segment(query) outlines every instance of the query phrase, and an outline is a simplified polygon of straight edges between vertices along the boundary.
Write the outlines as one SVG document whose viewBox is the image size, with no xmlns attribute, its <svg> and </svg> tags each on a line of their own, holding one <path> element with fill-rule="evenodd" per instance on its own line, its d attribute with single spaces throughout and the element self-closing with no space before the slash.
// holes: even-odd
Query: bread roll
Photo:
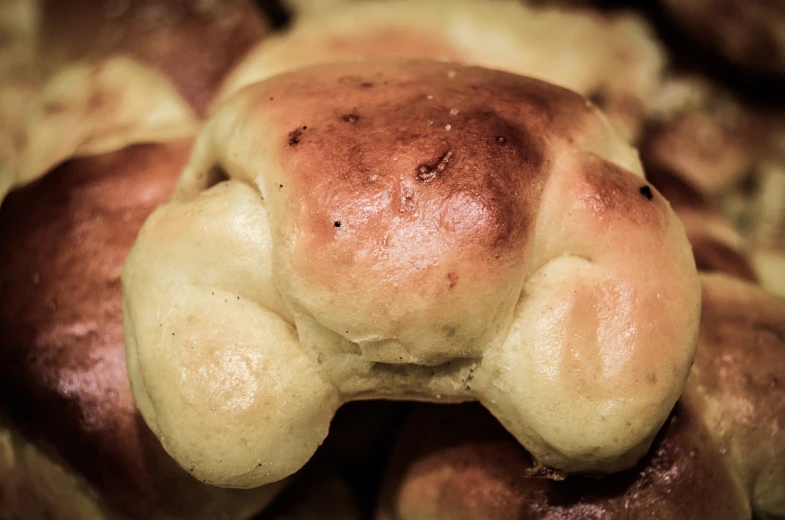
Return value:
<svg viewBox="0 0 785 520">
<path fill-rule="evenodd" d="M 688 182 L 683 174 L 659 162 L 658 157 L 650 155 L 650 150 L 644 148 L 642 158 L 646 166 L 647 178 L 669 202 L 684 226 L 692 248 L 698 270 L 722 272 L 733 275 L 749 281 L 758 281 L 758 276 L 750 261 L 745 241 L 726 216 L 722 214 L 715 204 Z"/>
<path fill-rule="evenodd" d="M 218 1 L 142 0 L 132 2 L 109 0 L 41 0 L 37 5 L 35 27 L 37 53 L 34 62 L 40 84 L 23 90 L 0 87 L 0 121 L 4 124 L 0 144 L 0 200 L 12 188 L 35 180 L 66 159 L 115 151 L 130 143 L 176 140 L 192 135 L 225 74 L 246 51 L 266 34 L 267 26 L 254 4 L 246 0 Z"/>
<path fill-rule="evenodd" d="M 0 464 L 0 518 L 131 519 L 247 519 L 271 500 L 280 485 L 244 492 L 224 490 L 199 483 L 167 456 L 136 410 L 128 380 L 123 342 L 120 275 L 125 257 L 147 215 L 169 197 L 190 150 L 190 140 L 176 142 L 130 146 L 113 153 L 68 161 L 36 183 L 10 194 L 0 207 L 0 249 L 4 254 L 0 269 L 0 339 L 0 404 L 11 422 L 2 433 Z"/>
<path fill-rule="evenodd" d="M 267 34 L 269 28 L 259 9 L 252 0 L 45 0 L 39 0 L 41 4 L 41 32 L 44 64 L 52 71 L 79 61 L 98 62 L 113 56 L 124 56 L 159 71 L 168 78 L 199 115 L 203 115 L 215 92 L 227 73 L 247 51 Z"/>
<path fill-rule="evenodd" d="M 697 42 L 729 61 L 750 71 L 762 74 L 782 76 L 785 72 L 785 4 L 776 0 L 660 0 L 665 12 L 687 33 Z"/>
<path fill-rule="evenodd" d="M 785 518 L 785 442 L 782 437 L 785 430 L 785 300 L 771 295 L 761 289 L 730 278 L 714 275 L 703 279 L 704 312 L 701 321 L 701 338 L 688 386 L 704 399 L 703 417 L 722 453 L 732 461 L 744 485 L 756 515 L 762 518 Z"/>
<path fill-rule="evenodd" d="M 676 171 L 689 183 L 705 195 L 713 198 L 737 186 L 755 174 L 762 160 L 776 160 L 781 164 L 785 131 L 785 115 L 780 107 L 765 104 L 748 93 L 745 97 L 708 78 L 692 73 L 671 73 L 663 83 L 662 99 L 675 99 L 668 102 L 661 100 L 658 104 L 665 108 L 649 121 L 647 130 L 642 137 L 640 145 L 649 157 L 659 164 Z"/>
<path fill-rule="evenodd" d="M 112 152 L 132 143 L 176 140 L 192 136 L 198 131 L 199 121 L 195 113 L 164 76 L 127 58 L 116 57 L 96 64 L 79 64 L 64 69 L 53 77 L 39 92 L 30 104 L 24 123 L 15 136 L 16 148 L 0 167 L 0 199 L 15 186 L 21 186 L 39 178 L 66 159 Z"/>
<path fill-rule="evenodd" d="M 444 0 L 376 0 L 340 6 L 297 19 L 288 32 L 270 38 L 256 47 L 233 71 L 222 90 L 222 99 L 244 86 L 281 72 L 312 64 L 344 60 L 407 58 L 426 58 L 487 67 L 530 76 L 568 88 L 601 102 L 604 110 L 625 138 L 632 139 L 638 134 L 643 117 L 656 97 L 665 62 L 664 51 L 654 39 L 653 31 L 640 17 L 630 14 L 610 15 L 587 11 L 566 11 L 553 8 L 530 7 L 511 1 Z"/>
<path fill-rule="evenodd" d="M 202 480 L 224 486 L 249 487 L 277 480 L 297 471 L 324 438 L 337 405 L 352 399 L 382 398 L 445 401 L 480 400 L 531 451 L 540 465 L 564 472 L 607 473 L 630 467 L 643 455 L 680 394 L 693 356 L 699 315 L 699 284 L 685 233 L 666 201 L 644 180 L 637 157 L 589 102 L 574 93 L 539 81 L 502 72 L 426 61 L 322 65 L 281 75 L 243 90 L 222 107 L 203 131 L 173 202 L 156 211 L 144 226 L 123 273 L 127 346 L 134 391 L 143 415 L 170 454 Z"/>
<path fill-rule="evenodd" d="M 726 457 L 720 454 L 710 434 L 691 405 L 681 401 L 666 422 L 647 456 L 632 469 L 602 478 L 569 477 L 564 481 L 552 481 L 538 475 L 529 455 L 487 412 L 472 404 L 439 407 L 423 405 L 408 420 L 392 456 L 376 517 L 377 520 L 535 520 L 622 519 L 629 520 L 691 520 L 701 518 L 724 520 L 751 520 L 748 500 Z"/>
<path fill-rule="evenodd" d="M 488 415 L 474 406 L 446 407 L 423 407 L 410 417 L 393 454 L 379 509 L 378 520 L 543 519 L 614 518 L 687 520 L 701 518 L 740 520 L 754 518 L 782 518 L 785 513 L 785 455 L 783 437 L 785 414 L 785 301 L 767 294 L 754 285 L 723 275 L 703 276 L 703 308 L 700 339 L 696 359 L 685 392 L 646 457 L 634 469 L 600 479 L 570 478 L 561 483 L 536 478 L 529 455 Z"/>
</svg>

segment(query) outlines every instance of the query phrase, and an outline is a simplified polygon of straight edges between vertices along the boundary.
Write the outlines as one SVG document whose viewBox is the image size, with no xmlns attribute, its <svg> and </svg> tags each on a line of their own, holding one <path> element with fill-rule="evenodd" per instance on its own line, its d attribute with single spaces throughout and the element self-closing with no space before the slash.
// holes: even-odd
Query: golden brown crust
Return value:
<svg viewBox="0 0 785 520">
<path fill-rule="evenodd" d="M 355 399 L 481 400 L 541 462 L 567 472 L 611 472 L 631 466 L 642 456 L 679 396 L 692 360 L 699 316 L 699 284 L 684 231 L 662 196 L 644 180 L 636 155 L 588 100 L 553 85 L 499 71 L 424 61 L 346 63 L 308 67 L 247 87 L 222 106 L 203 131 L 174 199 L 147 220 L 125 267 L 126 341 L 135 393 L 145 418 L 179 463 L 207 482 L 242 488 L 282 478 L 305 463 L 324 437 L 337 405 Z"/>
<path fill-rule="evenodd" d="M 739 520 L 751 517 L 744 495 L 725 459 L 718 452 L 711 437 L 691 404 L 685 402 L 678 405 L 658 436 L 649 455 L 631 470 L 598 479 L 569 477 L 564 481 L 554 481 L 537 477 L 530 457 L 488 413 L 474 405 L 443 406 L 439 407 L 422 405 L 409 418 L 392 455 L 377 514 L 377 520 L 496 520 L 519 519 L 580 520 L 614 518 L 658 520 L 688 520 L 700 518 Z"/>
<path fill-rule="evenodd" d="M 486 67 L 534 77 L 565 87 L 602 102 L 602 108 L 625 138 L 634 138 L 655 94 L 665 60 L 664 53 L 652 36 L 652 29 L 639 17 L 630 13 L 606 15 L 585 11 L 567 11 L 547 6 L 534 7 L 508 1 L 437 0 L 379 0 L 358 2 L 324 8 L 329 2 L 319 2 L 319 9 L 295 20 L 291 29 L 270 38 L 253 49 L 228 77 L 221 95 L 223 99 L 243 86 L 279 73 L 318 63 L 372 59 L 431 59 Z M 616 72 L 621 69 L 628 71 L 623 76 Z"/>
<path fill-rule="evenodd" d="M 0 208 L 0 249 L 5 252 L 0 271 L 0 337 L 1 405 L 29 437 L 52 447 L 77 473 L 83 475 L 110 507 L 130 518 L 208 518 L 224 509 L 237 515 L 249 514 L 269 500 L 272 490 L 244 496 L 202 486 L 180 469 L 166 454 L 137 412 L 128 383 L 122 334 L 120 274 L 125 257 L 147 215 L 171 195 L 177 176 L 189 155 L 190 141 L 167 144 L 139 145 L 97 157 L 69 161 L 38 182 L 9 195 Z"/>
<path fill-rule="evenodd" d="M 203 115 L 224 76 L 249 48 L 267 33 L 267 24 L 252 0 L 211 0 L 201 1 L 179 0 L 136 0 L 132 1 L 92 0 L 42 0 L 41 20 L 43 37 L 42 48 L 48 66 L 53 70 L 74 61 L 102 59 L 117 54 L 127 55 L 159 70 L 169 77 L 184 97 Z"/>
</svg>

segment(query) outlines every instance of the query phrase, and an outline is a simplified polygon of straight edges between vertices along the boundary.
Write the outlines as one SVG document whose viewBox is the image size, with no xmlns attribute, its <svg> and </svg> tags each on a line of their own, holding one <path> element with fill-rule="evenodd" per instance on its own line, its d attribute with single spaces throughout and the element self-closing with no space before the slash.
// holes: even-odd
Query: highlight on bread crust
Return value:
<svg viewBox="0 0 785 520">
<path fill-rule="evenodd" d="M 3 512 L 28 520 L 64 518 L 71 520 L 125 519 L 184 520 L 211 520 L 225 515 L 236 520 L 249 518 L 267 504 L 282 486 L 275 485 L 246 492 L 213 488 L 195 480 L 166 454 L 137 411 L 128 379 L 123 338 L 120 274 L 126 256 L 145 217 L 170 196 L 190 152 L 191 140 L 129 146 L 115 152 L 67 161 L 39 181 L 10 194 L 0 207 L 0 250 L 4 251 L 0 269 L 0 402 L 7 424 L 0 423 L 0 492 Z"/>
<path fill-rule="evenodd" d="M 664 51 L 654 38 L 652 28 L 641 18 L 630 13 L 613 15 L 523 5 L 519 2 L 462 0 L 378 0 L 334 7 L 296 20 L 290 31 L 273 36 L 256 46 L 228 77 L 218 99 L 224 99 L 244 86 L 279 73 L 318 63 L 372 59 L 432 59 L 497 69 L 537 78 L 575 91 L 596 100 L 626 139 L 633 139 L 639 132 L 643 117 L 656 103 L 666 58 Z"/>
<path fill-rule="evenodd" d="M 785 417 L 785 394 L 781 383 L 785 377 L 785 301 L 768 294 L 752 284 L 723 275 L 703 275 L 702 280 L 704 302 L 697 355 L 685 391 L 648 454 L 634 469 L 599 479 L 570 478 L 565 482 L 550 482 L 532 475 L 531 458 L 492 418 L 476 407 L 422 407 L 409 418 L 391 457 L 377 519 L 383 520 L 436 519 L 442 520 L 527 518 L 566 518 L 666 518 L 676 520 L 700 518 L 732 519 L 753 518 L 781 518 L 785 513 L 785 491 L 782 487 L 785 457 L 780 437 Z"/>
<path fill-rule="evenodd" d="M 666 201 L 644 179 L 636 155 L 588 100 L 550 84 L 502 72 L 427 61 L 337 64 L 305 68 L 246 88 L 222 107 L 202 132 L 174 199 L 148 218 L 123 273 L 127 349 L 133 390 L 144 417 L 173 458 L 205 482 L 247 488 L 286 477 L 305 463 L 324 438 L 334 411 L 344 401 L 377 397 L 452 402 L 479 399 L 543 465 L 564 473 L 608 473 L 630 467 L 644 454 L 680 394 L 694 354 L 700 305 L 698 278 L 684 231 Z"/>
</svg>

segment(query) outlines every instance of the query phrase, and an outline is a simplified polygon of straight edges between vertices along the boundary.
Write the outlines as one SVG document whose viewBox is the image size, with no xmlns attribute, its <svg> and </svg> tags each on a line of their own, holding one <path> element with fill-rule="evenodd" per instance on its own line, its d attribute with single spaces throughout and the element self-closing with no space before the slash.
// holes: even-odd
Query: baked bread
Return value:
<svg viewBox="0 0 785 520">
<path fill-rule="evenodd" d="M 222 99 L 244 86 L 282 72 L 313 64 L 346 60 L 403 58 L 444 60 L 502 70 L 533 77 L 576 91 L 596 101 L 625 138 L 632 139 L 639 133 L 642 120 L 659 94 L 659 84 L 666 60 L 664 51 L 654 38 L 653 30 L 642 18 L 629 13 L 612 15 L 586 11 L 571 11 L 542 7 L 531 7 L 512 1 L 439 0 L 375 0 L 323 9 L 297 19 L 290 30 L 261 42 L 230 74 L 222 91 Z"/>
<path fill-rule="evenodd" d="M 703 276 L 703 308 L 700 339 L 696 359 L 685 391 L 648 454 L 634 469 L 600 479 L 570 478 L 560 483 L 533 477 L 531 457 L 488 414 L 475 406 L 423 407 L 410 417 L 393 454 L 378 514 L 379 520 L 441 520 L 531 518 L 565 519 L 606 518 L 687 520 L 701 518 L 741 520 L 755 518 L 782 518 L 785 514 L 785 452 L 783 440 L 785 409 L 785 302 L 752 285 L 721 274 Z"/>
<path fill-rule="evenodd" d="M 651 154 L 646 146 L 642 151 L 642 160 L 645 166 L 647 179 L 668 201 L 684 226 L 692 248 L 698 270 L 710 272 L 714 271 L 728 273 L 753 282 L 759 279 L 748 257 L 745 241 L 729 220 L 710 199 L 690 184 L 681 171 L 671 169 L 667 164 L 659 161 L 659 156 Z"/>
<path fill-rule="evenodd" d="M 191 150 L 192 138 L 200 125 L 199 114 L 215 93 L 218 71 L 224 71 L 245 50 L 238 47 L 205 53 L 182 74 L 177 73 L 176 53 L 210 47 L 193 35 L 201 31 L 218 38 L 237 29 L 237 18 L 229 23 L 219 15 L 186 16 L 169 25 L 150 27 L 151 20 L 140 15 L 152 8 L 187 13 L 209 7 L 209 3 L 149 2 L 121 3 L 69 2 L 42 3 L 35 27 L 46 26 L 49 40 L 40 44 L 52 77 L 43 88 L 31 94 L 31 104 L 14 113 L 25 125 L 11 129 L 12 153 L 0 158 L 0 201 L 10 188 L 40 180 L 10 194 L 0 207 L 0 245 L 4 261 L 0 266 L 0 292 L 5 303 L 0 310 L 0 407 L 0 519 L 63 518 L 81 520 L 138 518 L 169 519 L 249 518 L 269 502 L 281 485 L 245 492 L 216 489 L 195 481 L 167 455 L 136 411 L 125 367 L 119 277 L 125 257 L 143 220 L 157 205 L 168 199 Z M 107 31 L 128 36 L 100 49 L 89 46 Z M 240 22 L 253 27 L 260 16 L 249 11 Z M 128 9 L 124 18 L 115 8 Z"/>
<path fill-rule="evenodd" d="M 785 4 L 776 0 L 659 0 L 665 12 L 687 33 L 696 41 L 725 59 L 747 70 L 760 74 L 782 76 L 785 72 Z"/>
<path fill-rule="evenodd" d="M 0 518 L 29 520 L 51 518 L 75 520 L 118 519 L 212 519 L 220 517 L 245 520 L 268 503 L 280 487 L 275 485 L 246 492 L 218 489 L 199 483 L 172 461 L 136 411 L 127 376 L 122 328 L 120 274 L 127 253 L 147 215 L 169 197 L 190 150 L 190 140 L 133 146 L 99 156 L 70 160 L 35 183 L 10 194 L 0 207 L 0 250 L 4 251 L 0 271 L 0 405 L 8 418 L 0 431 Z"/>
<path fill-rule="evenodd" d="M 253 0 L 137 0 L 125 2 L 85 0 L 38 0 L 41 5 L 41 28 L 42 62 L 47 69 L 54 71 L 77 62 L 99 62 L 114 56 L 124 56 L 155 70 L 166 76 L 200 116 L 204 115 L 216 91 L 228 72 L 247 51 L 268 33 L 270 27 Z"/>
<path fill-rule="evenodd" d="M 37 3 L 35 68 L 40 85 L 27 87 L 23 97 L 14 90 L 4 87 L 0 90 L 0 102 L 9 107 L 0 112 L 4 126 L 0 153 L 0 199 L 12 188 L 35 180 L 66 159 L 115 151 L 130 143 L 168 141 L 192 136 L 226 73 L 267 31 L 267 24 L 250 0 L 215 1 L 149 0 L 122 2 L 79 0 L 43 0 Z"/>
<path fill-rule="evenodd" d="M 480 400 L 532 453 L 540 465 L 562 472 L 610 473 L 631 466 L 643 455 L 681 392 L 695 350 L 700 296 L 695 266 L 683 228 L 665 200 L 644 179 L 635 152 L 620 139 L 597 109 L 582 97 L 546 83 L 498 71 L 426 61 L 322 65 L 275 77 L 240 91 L 206 125 L 172 202 L 156 211 L 146 223 L 123 271 L 127 348 L 132 385 L 140 410 L 169 453 L 201 480 L 225 486 L 249 487 L 280 479 L 299 469 L 325 437 L 333 412 L 345 400 L 378 398 L 454 401 Z"/>
</svg>

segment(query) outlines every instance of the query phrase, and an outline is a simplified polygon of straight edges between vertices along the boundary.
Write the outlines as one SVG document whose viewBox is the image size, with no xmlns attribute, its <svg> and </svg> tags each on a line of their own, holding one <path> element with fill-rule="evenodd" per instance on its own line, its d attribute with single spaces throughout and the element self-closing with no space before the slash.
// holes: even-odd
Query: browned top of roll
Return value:
<svg viewBox="0 0 785 520">
<path fill-rule="evenodd" d="M 109 506 L 132 518 L 202 518 L 215 513 L 216 498 L 236 492 L 207 488 L 188 476 L 168 456 L 137 413 L 128 382 L 122 332 L 120 270 L 140 226 L 149 213 L 168 198 L 191 148 L 189 142 L 133 146 L 114 153 L 67 162 L 39 181 L 9 195 L 0 208 L 0 249 L 4 258 L 0 266 L 0 384 L 0 404 L 31 438 L 52 447 L 94 486 Z"/>
<path fill-rule="evenodd" d="M 267 24 L 252 0 L 126 0 L 42 0 L 42 51 L 48 66 L 56 68 L 64 63 L 82 59 L 97 59 L 113 54 L 129 55 L 164 72 L 199 112 L 203 114 L 225 74 L 245 52 L 267 32 Z"/>
</svg>

